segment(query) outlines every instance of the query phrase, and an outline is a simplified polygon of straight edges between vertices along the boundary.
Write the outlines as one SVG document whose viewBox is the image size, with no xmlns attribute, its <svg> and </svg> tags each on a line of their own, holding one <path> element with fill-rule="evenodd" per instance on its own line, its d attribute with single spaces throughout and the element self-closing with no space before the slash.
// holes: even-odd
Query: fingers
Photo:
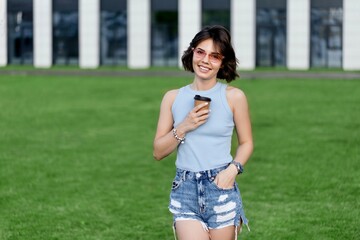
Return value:
<svg viewBox="0 0 360 240">
<path fill-rule="evenodd" d="M 204 114 L 202 115 L 197 118 L 198 122 L 206 121 L 208 119 L 209 115 L 210 114 Z"/>
<path fill-rule="evenodd" d="M 235 180 L 231 178 L 225 178 L 227 177 L 222 175 L 224 174 L 221 174 L 221 172 L 215 177 L 214 182 L 219 188 L 225 189 L 229 189 L 233 188 L 234 184 L 234 182 Z"/>
<path fill-rule="evenodd" d="M 197 112 L 201 109 L 207 106 L 208 106 L 209 103 L 207 102 L 200 104 L 196 106 L 195 106 L 193 110 L 195 111 L 193 112 Z"/>
<path fill-rule="evenodd" d="M 209 116 L 209 112 L 211 112 L 208 110 L 202 110 L 195 113 L 191 113 L 190 116 L 191 120 L 192 118 L 192 122 L 196 127 L 203 124 L 204 123 L 205 123 Z"/>
<path fill-rule="evenodd" d="M 209 115 L 210 111 L 211 110 L 205 109 L 203 110 L 201 110 L 195 113 L 195 116 L 200 117 L 205 115 Z"/>
<path fill-rule="evenodd" d="M 187 116 L 185 122 L 184 120 L 184 125 L 188 132 L 195 129 L 206 122 L 209 117 L 210 110 L 207 108 L 203 108 L 205 107 L 209 104 L 207 103 L 203 103 L 196 106 L 191 110 Z"/>
</svg>

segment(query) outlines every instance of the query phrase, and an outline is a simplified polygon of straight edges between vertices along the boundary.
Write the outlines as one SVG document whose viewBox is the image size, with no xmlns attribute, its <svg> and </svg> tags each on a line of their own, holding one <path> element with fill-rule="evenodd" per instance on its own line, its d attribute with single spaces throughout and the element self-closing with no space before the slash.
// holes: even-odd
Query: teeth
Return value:
<svg viewBox="0 0 360 240">
<path fill-rule="evenodd" d="M 202 70 L 203 70 L 207 71 L 211 69 L 201 66 L 199 68 Z"/>
</svg>

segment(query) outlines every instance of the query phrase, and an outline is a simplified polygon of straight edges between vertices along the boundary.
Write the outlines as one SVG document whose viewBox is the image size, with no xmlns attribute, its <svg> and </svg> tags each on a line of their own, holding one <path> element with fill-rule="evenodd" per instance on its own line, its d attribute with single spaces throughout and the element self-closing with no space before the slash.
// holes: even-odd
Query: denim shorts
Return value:
<svg viewBox="0 0 360 240">
<path fill-rule="evenodd" d="M 174 227 L 177 220 L 196 220 L 200 221 L 206 230 L 211 229 L 218 229 L 229 226 L 235 226 L 238 228 L 242 223 L 248 226 L 248 221 L 245 216 L 241 196 L 237 183 L 235 181 L 233 188 L 229 189 L 222 189 L 217 186 L 214 181 L 215 178 L 218 173 L 227 167 L 226 166 L 210 170 L 198 172 L 193 172 L 176 168 L 176 175 L 173 182 L 170 197 L 169 209 L 174 218 Z"/>
</svg>

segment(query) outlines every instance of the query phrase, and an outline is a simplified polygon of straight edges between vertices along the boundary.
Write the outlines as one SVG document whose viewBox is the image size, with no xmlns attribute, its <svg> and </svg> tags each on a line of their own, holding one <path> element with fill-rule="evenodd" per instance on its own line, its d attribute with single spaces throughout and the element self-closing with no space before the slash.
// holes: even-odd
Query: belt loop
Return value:
<svg viewBox="0 0 360 240">
<path fill-rule="evenodd" d="M 186 175 L 187 171 L 185 169 L 183 172 L 182 180 L 185 181 L 186 181 Z"/>
<path fill-rule="evenodd" d="M 207 174 L 209 180 L 210 178 L 211 180 L 212 176 L 211 170 L 207 170 Z"/>
</svg>

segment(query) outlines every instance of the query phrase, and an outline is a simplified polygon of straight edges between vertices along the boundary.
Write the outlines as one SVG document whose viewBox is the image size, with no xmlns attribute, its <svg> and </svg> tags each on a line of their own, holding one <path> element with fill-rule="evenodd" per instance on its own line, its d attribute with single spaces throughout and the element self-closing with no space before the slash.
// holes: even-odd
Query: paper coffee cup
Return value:
<svg viewBox="0 0 360 240">
<path fill-rule="evenodd" d="M 200 109 L 199 111 L 205 109 L 209 109 L 211 100 L 211 98 L 198 95 L 195 95 L 194 100 L 195 100 L 194 102 L 194 106 L 196 106 L 200 104 L 202 104 L 206 102 L 208 102 L 208 104 Z"/>
</svg>

